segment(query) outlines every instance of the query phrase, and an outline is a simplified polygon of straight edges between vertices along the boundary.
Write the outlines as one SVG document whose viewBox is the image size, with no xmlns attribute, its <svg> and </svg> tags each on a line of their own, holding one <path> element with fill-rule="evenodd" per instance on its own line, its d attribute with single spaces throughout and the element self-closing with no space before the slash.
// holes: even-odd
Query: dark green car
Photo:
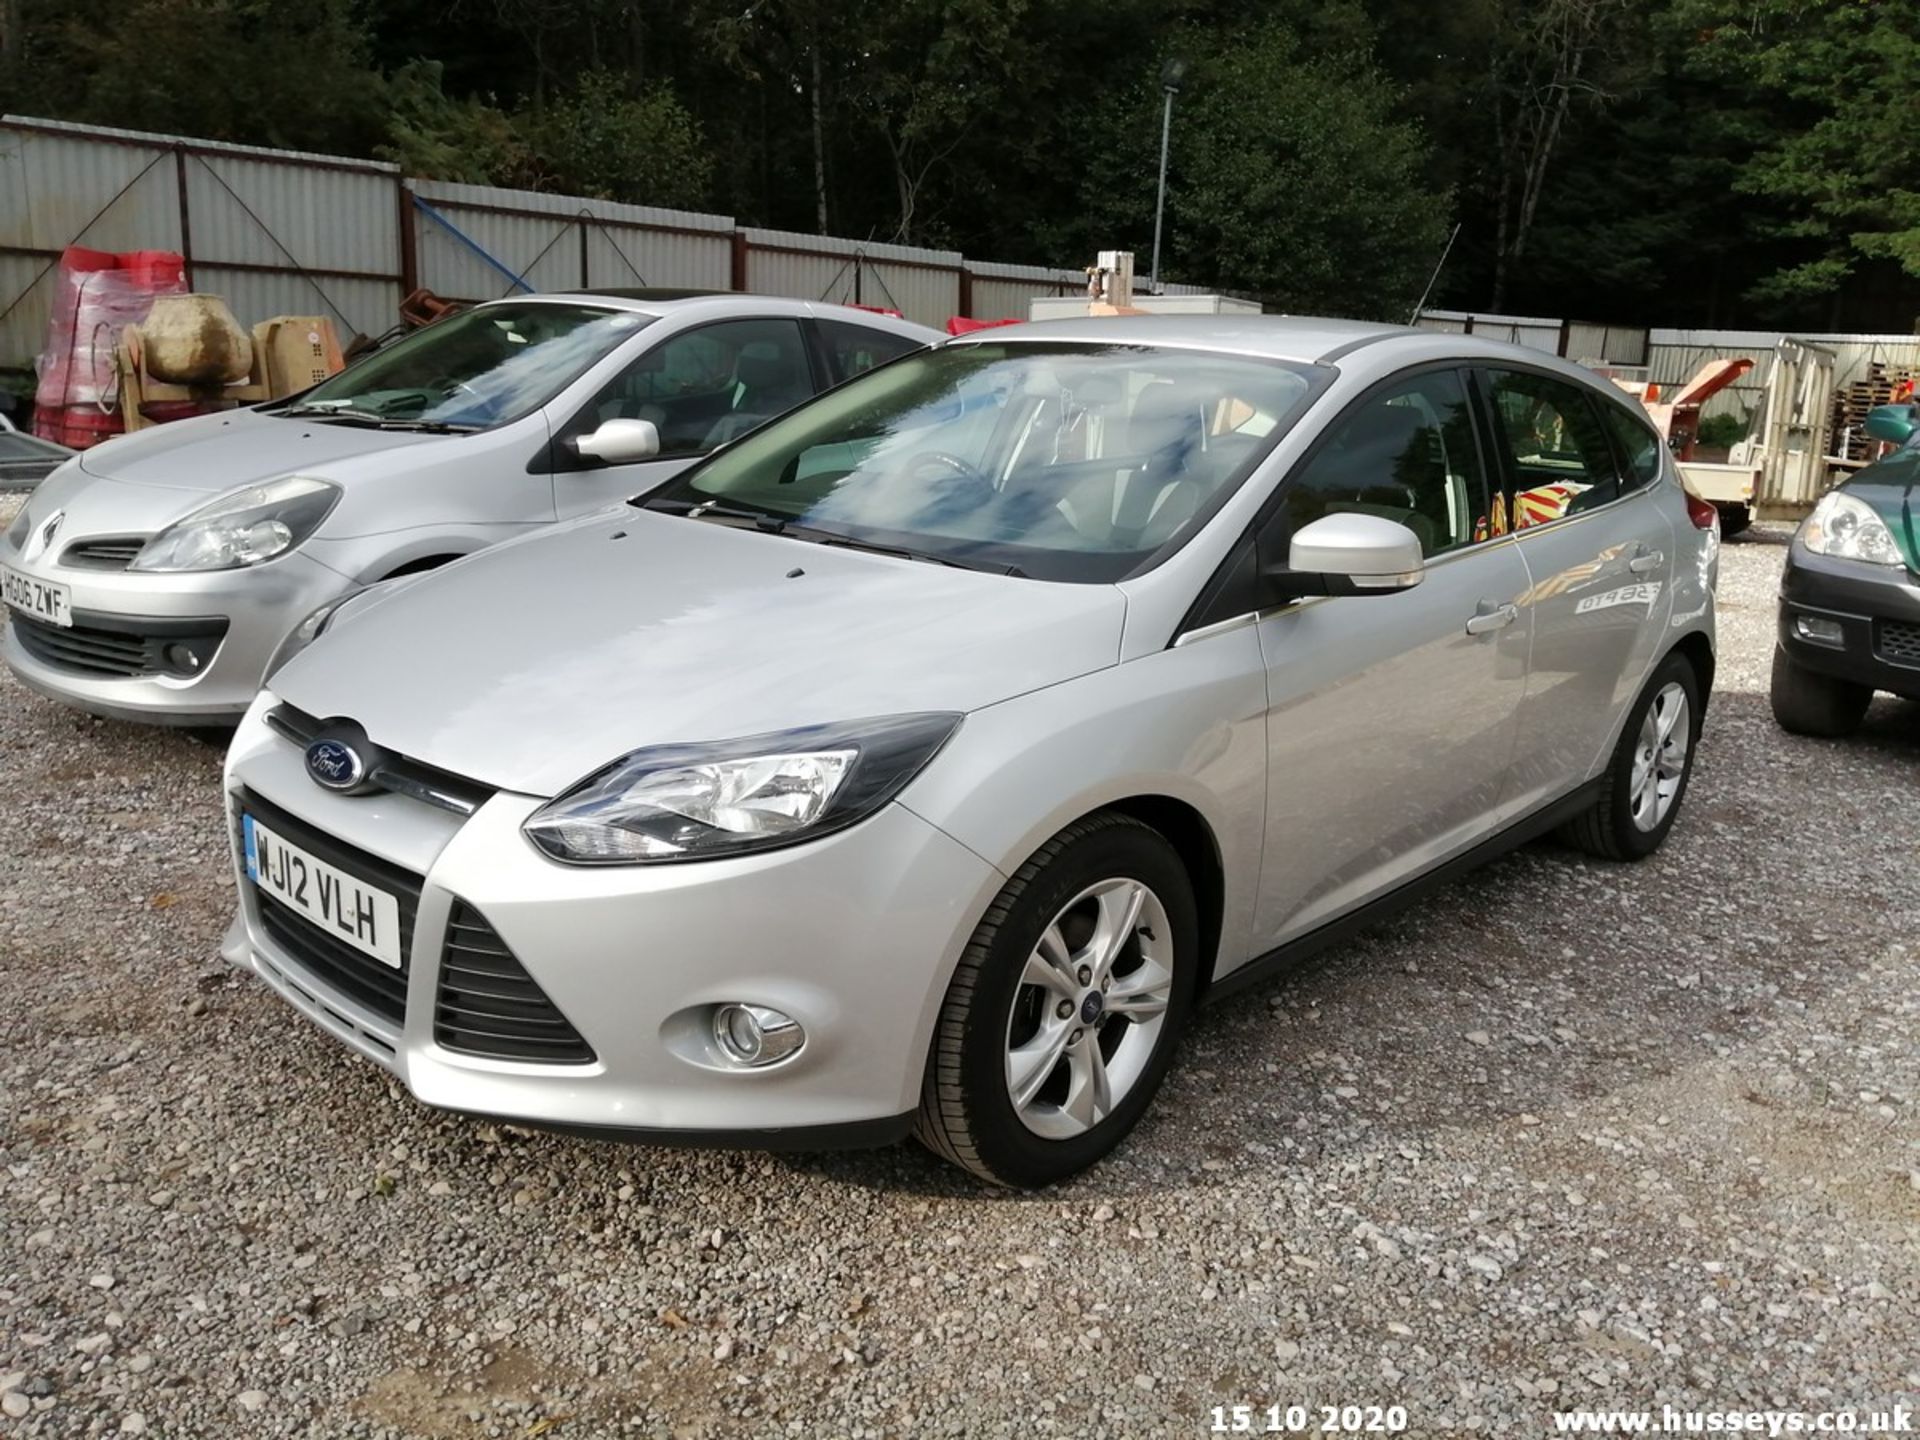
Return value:
<svg viewBox="0 0 1920 1440">
<path fill-rule="evenodd" d="M 1920 406 L 1890 405 L 1871 411 L 1866 428 L 1872 437 L 1901 444 L 1900 448 L 1827 493 L 1793 538 L 1782 580 L 1776 648 L 1771 679 L 1771 707 L 1781 727 L 1798 734 L 1838 737 L 1857 728 L 1876 690 L 1920 700 L 1920 518 Z"/>
</svg>

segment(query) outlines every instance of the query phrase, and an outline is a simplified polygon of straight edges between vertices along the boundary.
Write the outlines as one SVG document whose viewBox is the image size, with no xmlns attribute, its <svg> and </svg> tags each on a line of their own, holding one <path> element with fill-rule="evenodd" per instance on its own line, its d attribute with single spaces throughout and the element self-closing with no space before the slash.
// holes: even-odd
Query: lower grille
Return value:
<svg viewBox="0 0 1920 1440">
<path fill-rule="evenodd" d="M 1878 650 L 1883 659 L 1895 665 L 1920 667 L 1920 623 L 1905 621 L 1883 620 L 1878 623 Z"/>
<path fill-rule="evenodd" d="M 494 1058 L 553 1063 L 591 1063 L 596 1053 L 539 987 L 487 921 L 472 906 L 458 900 L 453 905 L 441 965 L 435 1011 L 435 1040 L 447 1049 Z"/>
<path fill-rule="evenodd" d="M 55 626 L 15 612 L 10 619 L 21 645 L 34 659 L 55 667 L 89 675 L 131 678 L 164 673 L 190 675 L 205 667 L 227 631 L 226 619 L 199 621 L 191 631 L 171 624 L 164 633 L 154 633 L 133 620 L 124 628 L 95 625 Z M 168 651 L 179 645 L 198 662 L 191 664 L 171 664 Z"/>
<path fill-rule="evenodd" d="M 399 911 L 402 966 L 398 971 L 346 943 L 256 886 L 263 928 L 292 961 L 313 980 L 360 1004 L 397 1027 L 404 1022 L 411 949 L 421 885 L 419 878 L 321 832 L 247 791 L 236 798 L 234 839 L 244 867 L 244 843 L 239 816 L 250 814 L 295 846 L 396 897 Z"/>
</svg>

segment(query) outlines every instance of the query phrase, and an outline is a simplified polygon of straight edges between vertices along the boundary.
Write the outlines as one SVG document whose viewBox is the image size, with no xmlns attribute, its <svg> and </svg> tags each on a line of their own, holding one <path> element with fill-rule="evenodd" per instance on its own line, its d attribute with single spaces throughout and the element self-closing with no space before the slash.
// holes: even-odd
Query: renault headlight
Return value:
<svg viewBox="0 0 1920 1440">
<path fill-rule="evenodd" d="M 1819 554 L 1894 566 L 1904 565 L 1904 560 L 1886 523 L 1872 507 L 1844 491 L 1834 490 L 1824 495 L 1803 525 L 1801 537 L 1809 550 Z"/>
<path fill-rule="evenodd" d="M 812 727 L 714 744 L 660 746 L 631 753 L 541 808 L 522 827 L 531 842 L 554 860 L 581 865 L 667 863 L 741 854 L 809 840 L 853 824 L 887 804 L 938 752 L 961 722 L 959 714 L 931 713 Z"/>
<path fill-rule="evenodd" d="M 337 485 L 312 477 L 290 476 L 268 482 L 244 486 L 224 494 L 161 531 L 137 555 L 129 569 L 150 572 L 208 571 L 241 568 L 269 561 L 306 541 L 324 520 L 340 497 Z"/>
</svg>

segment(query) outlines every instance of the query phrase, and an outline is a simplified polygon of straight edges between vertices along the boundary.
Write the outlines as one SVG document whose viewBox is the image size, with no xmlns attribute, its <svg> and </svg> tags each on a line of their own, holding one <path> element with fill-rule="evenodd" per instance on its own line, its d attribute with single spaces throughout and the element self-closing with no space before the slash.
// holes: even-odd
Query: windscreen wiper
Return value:
<svg viewBox="0 0 1920 1440">
<path fill-rule="evenodd" d="M 372 428 L 435 434 L 472 433 L 485 428 L 475 424 L 426 419 L 396 417 L 354 408 L 323 405 L 296 405 L 279 412 L 282 416 L 330 420 Z"/>
<path fill-rule="evenodd" d="M 647 498 L 636 502 L 643 508 L 678 514 L 694 519 L 744 520 L 769 533 L 786 533 L 788 519 L 769 511 L 728 504 L 717 499 L 695 500 L 678 497 L 660 499 Z"/>
<path fill-rule="evenodd" d="M 1018 566 L 989 564 L 907 547 L 892 546 L 859 539 L 837 532 L 789 526 L 781 533 L 828 547 L 842 548 L 935 564 L 950 568 L 1006 575 L 1015 578 L 1026 578 Z"/>
</svg>

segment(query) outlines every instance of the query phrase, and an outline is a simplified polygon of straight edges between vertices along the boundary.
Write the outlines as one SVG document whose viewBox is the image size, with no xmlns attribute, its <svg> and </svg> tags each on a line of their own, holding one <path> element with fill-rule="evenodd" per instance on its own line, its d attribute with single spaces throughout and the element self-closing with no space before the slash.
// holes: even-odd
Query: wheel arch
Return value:
<svg viewBox="0 0 1920 1440">
<path fill-rule="evenodd" d="M 1682 636 L 1668 651 L 1669 655 L 1677 654 L 1686 658 L 1693 667 L 1700 684 L 1700 708 L 1704 715 L 1712 692 L 1716 661 L 1713 645 L 1704 631 L 1695 630 Z"/>
<path fill-rule="evenodd" d="M 1205 992 L 1216 970 L 1224 927 L 1226 872 L 1218 838 L 1205 816 L 1190 803 L 1165 794 L 1140 793 L 1105 802 L 1069 824 L 1104 811 L 1115 811 L 1136 820 L 1163 836 L 1175 849 L 1187 871 L 1194 890 L 1200 949 L 1195 981 L 1195 999 Z"/>
</svg>

